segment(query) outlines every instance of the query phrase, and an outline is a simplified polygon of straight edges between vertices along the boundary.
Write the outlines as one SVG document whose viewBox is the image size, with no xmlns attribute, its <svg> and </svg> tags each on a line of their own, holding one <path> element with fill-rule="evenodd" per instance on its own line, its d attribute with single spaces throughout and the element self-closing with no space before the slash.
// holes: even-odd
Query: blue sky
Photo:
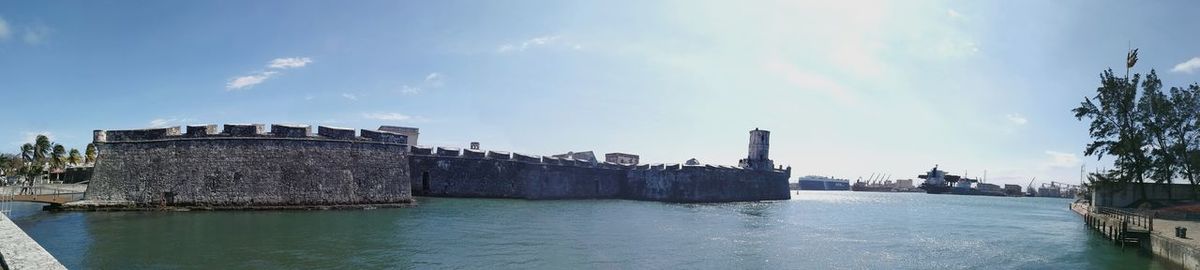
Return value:
<svg viewBox="0 0 1200 270">
<path fill-rule="evenodd" d="M 747 131 L 756 128 L 772 130 L 771 158 L 794 169 L 794 176 L 813 174 L 855 178 L 878 172 L 909 179 L 937 163 L 949 171 L 977 176 L 987 169 L 991 182 L 1026 184 L 1030 178 L 1076 182 L 1081 163 L 1094 168 L 1099 162 L 1080 154 L 1087 141 L 1085 124 L 1075 120 L 1069 111 L 1098 86 L 1098 74 L 1107 67 L 1121 67 L 1129 44 L 1143 52 L 1136 73 L 1156 68 L 1167 86 L 1187 85 L 1200 78 L 1197 41 L 1196 3 L 1181 1 L 1135 3 L 1098 1 L 757 1 L 745 4 L 726 1 L 248 1 L 173 2 L 130 1 L 0 1 L 0 91 L 6 112 L 0 115 L 0 143 L 7 153 L 40 132 L 72 148 L 85 146 L 93 129 L 124 129 L 204 123 L 285 123 L 374 128 L 382 124 L 420 127 L 422 145 L 462 146 L 477 140 L 487 149 L 542 154 L 587 150 L 636 153 L 651 163 L 679 163 L 693 157 L 707 163 L 732 165 L 746 155 Z"/>
</svg>

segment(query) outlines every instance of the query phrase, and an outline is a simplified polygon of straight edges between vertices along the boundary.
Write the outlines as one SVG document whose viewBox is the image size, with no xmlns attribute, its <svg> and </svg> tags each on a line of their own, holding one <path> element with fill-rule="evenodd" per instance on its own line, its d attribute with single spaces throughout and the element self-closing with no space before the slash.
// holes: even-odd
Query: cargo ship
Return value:
<svg viewBox="0 0 1200 270">
<path fill-rule="evenodd" d="M 930 194 L 943 194 L 974 195 L 997 196 L 1005 196 L 1004 192 L 998 185 L 982 183 L 977 179 L 964 178 L 960 176 L 947 174 L 945 171 L 939 170 L 937 165 L 927 173 L 917 177 L 926 180 L 919 187 Z"/>
<path fill-rule="evenodd" d="M 850 190 L 850 185 L 848 179 L 840 179 L 822 176 L 809 175 L 809 176 L 800 177 L 798 180 L 798 185 L 800 190 Z"/>
</svg>

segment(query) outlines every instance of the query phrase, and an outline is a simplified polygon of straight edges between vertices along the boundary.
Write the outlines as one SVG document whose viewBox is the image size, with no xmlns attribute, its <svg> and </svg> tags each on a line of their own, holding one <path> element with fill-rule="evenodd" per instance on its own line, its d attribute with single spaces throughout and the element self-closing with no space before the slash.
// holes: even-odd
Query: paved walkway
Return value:
<svg viewBox="0 0 1200 270">
<path fill-rule="evenodd" d="M 3 267 L 11 270 L 34 269 L 67 269 L 63 265 L 21 229 L 4 215 L 0 213 L 0 259 L 3 263 Z"/>
<path fill-rule="evenodd" d="M 1200 248 L 1200 222 L 1194 221 L 1182 221 L 1162 219 L 1155 219 L 1153 233 L 1168 237 L 1179 241 L 1194 247 Z M 1181 226 L 1188 229 L 1187 234 L 1188 238 L 1181 238 L 1175 237 L 1174 233 L 1177 226 Z"/>
</svg>

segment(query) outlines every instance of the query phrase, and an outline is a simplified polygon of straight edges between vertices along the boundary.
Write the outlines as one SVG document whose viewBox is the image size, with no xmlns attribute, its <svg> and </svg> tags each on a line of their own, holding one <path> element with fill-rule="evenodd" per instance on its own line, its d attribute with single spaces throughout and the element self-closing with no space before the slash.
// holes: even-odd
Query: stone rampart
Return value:
<svg viewBox="0 0 1200 270">
<path fill-rule="evenodd" d="M 417 195 L 441 197 L 474 197 L 540 199 L 564 199 L 619 198 L 624 171 L 618 169 L 583 166 L 574 163 L 567 165 L 557 159 L 544 157 L 540 158 L 514 153 L 515 160 L 507 153 L 470 150 L 459 151 L 452 149 L 439 147 L 436 155 L 424 152 L 410 156 L 412 190 Z"/>
<path fill-rule="evenodd" d="M 159 207 L 164 206 L 230 208 L 285 207 L 408 203 L 412 201 L 409 180 L 407 146 L 403 144 L 403 135 L 383 132 L 362 130 L 363 137 L 353 136 L 354 130 L 320 127 L 314 136 L 308 126 L 271 125 L 271 132 L 264 132 L 263 124 L 226 125 L 222 132 L 214 131 L 215 125 L 189 126 L 187 134 L 180 134 L 178 127 L 156 129 L 96 131 L 95 135 L 99 156 L 90 185 L 83 201 L 73 205 L 83 208 L 112 206 L 117 207 Z"/>
<path fill-rule="evenodd" d="M 410 160 L 411 182 L 414 194 L 437 197 L 469 197 L 547 199 L 572 199 L 605 198 L 679 202 L 714 202 L 776 200 L 791 199 L 787 181 L 791 172 L 783 170 L 748 170 L 732 167 L 700 166 L 686 166 L 678 164 L 664 164 L 628 166 L 611 163 L 595 163 L 544 156 L 540 157 L 521 154 L 490 151 L 486 154 L 482 152 L 438 147 L 435 154 L 430 148 L 415 148 Z"/>
<path fill-rule="evenodd" d="M 626 189 L 625 194 L 627 199 L 678 202 L 716 202 L 774 200 L 790 200 L 790 191 L 788 185 L 789 171 L 779 170 L 749 170 L 731 167 L 703 166 L 690 166 L 675 164 L 668 165 L 661 164 L 648 166 L 639 166 L 628 171 L 625 185 Z"/>
</svg>

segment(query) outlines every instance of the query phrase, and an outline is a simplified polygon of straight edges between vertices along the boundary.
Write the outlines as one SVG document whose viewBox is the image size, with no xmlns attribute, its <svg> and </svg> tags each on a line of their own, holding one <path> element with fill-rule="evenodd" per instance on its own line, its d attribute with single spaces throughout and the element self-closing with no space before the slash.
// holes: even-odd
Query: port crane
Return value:
<svg viewBox="0 0 1200 270">
<path fill-rule="evenodd" d="M 1037 190 L 1032 187 L 1032 183 L 1036 180 L 1036 177 L 1033 177 L 1029 183 L 1027 185 L 1027 192 L 1029 196 L 1036 196 Z"/>
</svg>

